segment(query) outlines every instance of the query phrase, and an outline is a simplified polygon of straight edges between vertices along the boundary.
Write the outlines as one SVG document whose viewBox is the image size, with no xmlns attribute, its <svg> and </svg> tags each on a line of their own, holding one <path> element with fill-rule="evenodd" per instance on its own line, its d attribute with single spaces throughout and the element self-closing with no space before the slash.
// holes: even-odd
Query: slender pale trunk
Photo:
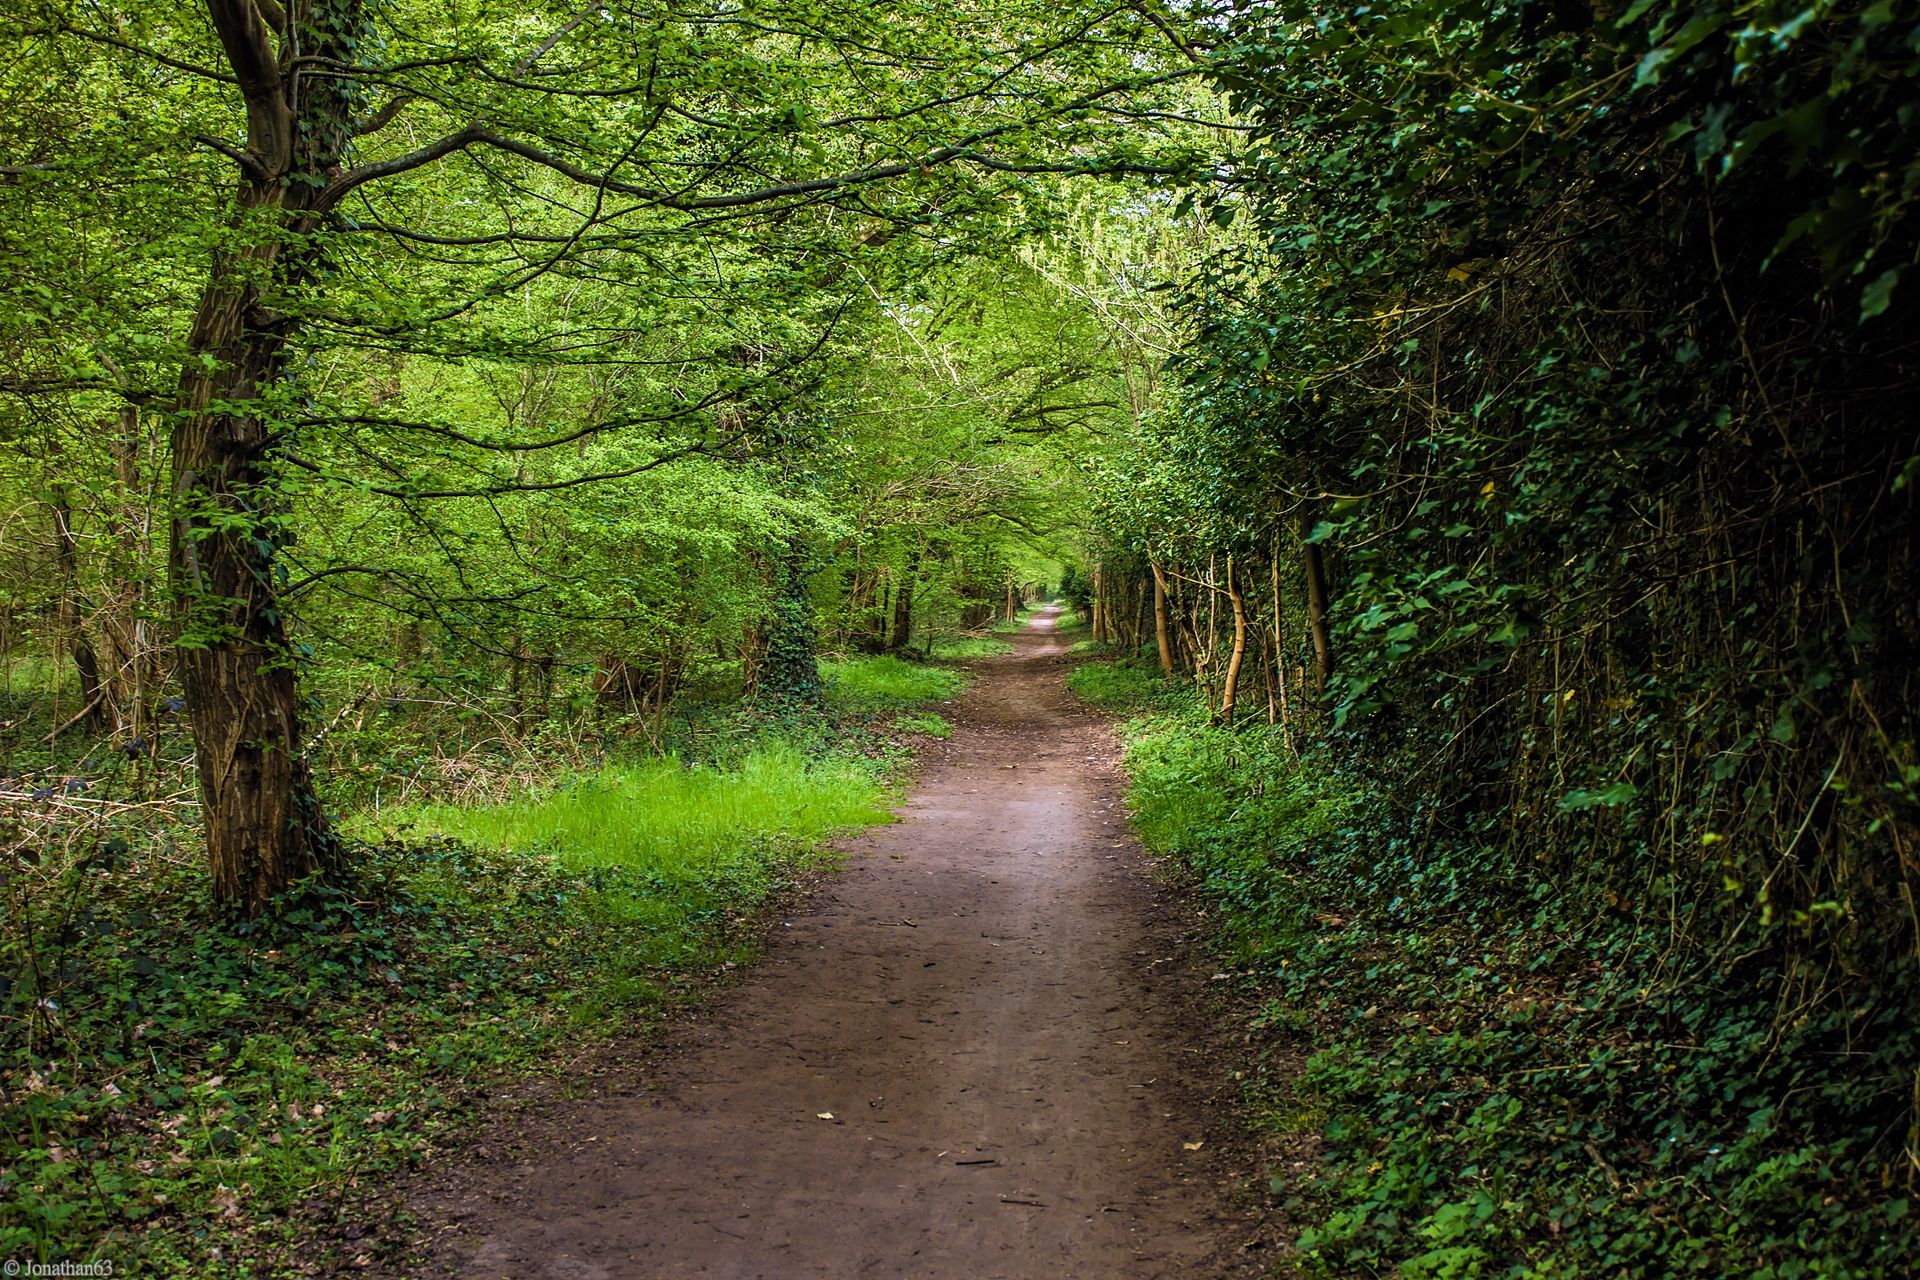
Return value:
<svg viewBox="0 0 1920 1280">
<path fill-rule="evenodd" d="M 1093 570 L 1092 581 L 1090 626 L 1092 639 L 1096 643 L 1104 643 L 1106 638 L 1105 627 L 1105 611 L 1103 605 L 1103 565 L 1096 560 Z"/>
<path fill-rule="evenodd" d="M 1234 556 L 1229 554 L 1226 561 L 1226 588 L 1233 614 L 1233 643 L 1223 682 L 1220 713 L 1221 720 L 1231 727 L 1235 706 L 1239 679 L 1246 648 L 1248 627 L 1244 598 L 1236 581 Z"/>
<path fill-rule="evenodd" d="M 122 407 L 112 451 L 118 489 L 112 521 L 118 561 L 112 576 L 121 584 L 102 614 L 101 623 L 112 668 L 105 680 L 116 719 L 116 730 L 139 742 L 145 741 L 150 697 L 162 680 L 160 644 L 148 614 L 150 609 L 153 500 L 142 493 L 143 479 L 140 459 L 141 425 L 138 407 Z"/>
<path fill-rule="evenodd" d="M 1127 657 L 1140 652 L 1140 631 L 1144 631 L 1144 614 L 1146 614 L 1146 584 L 1143 580 L 1138 591 L 1133 592 L 1133 624 L 1127 628 Z"/>
<path fill-rule="evenodd" d="M 1149 560 L 1153 581 L 1153 605 L 1158 655 L 1163 675 L 1170 677 L 1174 674 L 1174 663 L 1169 632 L 1167 608 L 1167 589 L 1165 575 L 1157 561 Z"/>
<path fill-rule="evenodd" d="M 1206 628 L 1204 651 L 1195 662 L 1202 675 L 1203 695 L 1210 715 L 1216 711 L 1215 691 L 1212 675 L 1219 651 L 1218 630 L 1218 590 L 1217 556 L 1210 554 L 1206 581 Z"/>
</svg>

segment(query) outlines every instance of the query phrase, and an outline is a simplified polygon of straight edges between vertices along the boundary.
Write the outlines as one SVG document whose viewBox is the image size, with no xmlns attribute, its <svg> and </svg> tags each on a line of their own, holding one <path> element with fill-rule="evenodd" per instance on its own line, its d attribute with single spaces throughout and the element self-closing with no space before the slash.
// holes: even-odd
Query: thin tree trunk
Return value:
<svg viewBox="0 0 1920 1280">
<path fill-rule="evenodd" d="M 1103 605 L 1103 565 L 1096 560 L 1093 570 L 1091 600 L 1091 637 L 1095 643 L 1104 643 L 1106 638 L 1105 623 L 1105 611 Z"/>
<path fill-rule="evenodd" d="M 142 495 L 140 413 L 135 405 L 121 408 L 117 433 L 111 447 L 117 487 L 112 525 L 119 559 L 109 575 L 121 585 L 102 612 L 101 627 L 112 666 L 104 681 L 115 717 L 115 729 L 136 742 L 145 743 L 150 697 L 161 681 L 160 651 L 149 612 L 152 513 L 156 504 L 150 495 Z"/>
<path fill-rule="evenodd" d="M 1277 681 L 1279 700 L 1279 720 L 1282 727 L 1283 741 L 1290 743 L 1290 721 L 1283 621 L 1283 604 L 1280 569 L 1280 536 L 1277 527 L 1274 533 L 1270 561 L 1272 578 L 1274 665 Z"/>
<path fill-rule="evenodd" d="M 58 632 L 74 663 L 80 690 L 80 710 L 76 720 L 83 723 L 89 732 L 98 733 L 107 728 L 107 710 L 98 657 L 86 633 L 86 610 L 78 579 L 78 560 L 72 509 L 66 486 L 55 487 L 52 507 L 56 560 L 61 585 L 56 618 Z"/>
<path fill-rule="evenodd" d="M 1203 692 L 1209 714 L 1214 714 L 1216 707 L 1214 686 L 1211 678 L 1214 664 L 1219 654 L 1218 629 L 1218 595 L 1217 554 L 1210 554 L 1206 583 L 1206 608 L 1207 612 L 1205 650 L 1200 663 L 1206 674 L 1203 680 Z"/>
<path fill-rule="evenodd" d="M 1234 556 L 1230 552 L 1226 561 L 1226 590 L 1233 612 L 1233 644 L 1223 683 L 1220 716 L 1225 725 L 1231 726 L 1234 712 L 1239 678 L 1246 649 L 1247 633 L 1247 621 L 1244 599 L 1236 581 Z"/>
<path fill-rule="evenodd" d="M 1167 607 L 1167 589 L 1165 576 L 1157 560 L 1149 560 L 1153 583 L 1153 605 L 1159 661 L 1164 675 L 1170 678 L 1174 673 L 1174 662 L 1169 634 Z"/>
<path fill-rule="evenodd" d="M 1318 543 L 1304 542 L 1303 546 L 1307 591 L 1308 618 L 1315 654 L 1315 692 L 1324 692 L 1333 667 L 1333 662 L 1328 613 L 1328 592 L 1322 551 Z"/>
<path fill-rule="evenodd" d="M 1126 646 L 1130 657 L 1138 653 L 1144 630 L 1144 615 L 1147 598 L 1147 583 L 1143 580 L 1138 583 L 1138 589 L 1135 593 L 1135 606 L 1126 638 Z"/>
</svg>

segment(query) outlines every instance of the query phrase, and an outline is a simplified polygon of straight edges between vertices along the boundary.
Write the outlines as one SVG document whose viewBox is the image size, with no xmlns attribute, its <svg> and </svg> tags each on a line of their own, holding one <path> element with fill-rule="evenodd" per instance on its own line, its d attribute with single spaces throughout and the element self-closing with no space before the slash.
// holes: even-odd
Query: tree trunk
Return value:
<svg viewBox="0 0 1920 1280">
<path fill-rule="evenodd" d="M 1308 618 L 1315 654 L 1315 692 L 1324 692 L 1331 673 L 1333 664 L 1328 613 L 1328 593 L 1322 549 L 1317 543 L 1307 542 L 1303 544 L 1307 591 Z M 1303 527 L 1310 528 L 1310 523 L 1303 517 Z"/>
<path fill-rule="evenodd" d="M 257 416 L 225 406 L 252 403 L 278 376 L 285 334 L 261 326 L 252 286 L 236 281 L 240 266 L 222 262 L 202 302 L 188 349 L 197 357 L 183 377 L 179 417 L 172 436 L 174 491 L 178 505 L 172 527 L 172 570 L 183 613 L 179 665 L 194 737 L 208 855 L 216 897 L 255 915 L 292 883 L 333 863 L 337 848 L 315 797 L 303 755 L 294 662 L 275 585 L 273 560 L 280 535 L 268 427 Z"/>
<path fill-rule="evenodd" d="M 273 897 L 307 875 L 337 865 L 339 848 L 315 796 L 302 745 L 295 663 L 273 563 L 286 531 L 277 479 L 280 429 L 262 417 L 258 406 L 282 379 L 287 348 L 297 322 L 290 305 L 317 258 L 322 192 L 344 159 L 352 118 L 348 83 L 339 77 L 283 74 L 276 43 L 299 48 L 305 62 L 354 61 L 362 32 L 361 0 L 308 0 L 264 9 L 253 0 L 208 0 L 208 10 L 247 109 L 247 163 L 230 232 L 240 247 L 219 247 L 190 332 L 172 428 L 173 490 L 170 566 L 181 619 L 180 672 L 191 718 L 209 863 L 216 897 L 256 916 Z"/>
<path fill-rule="evenodd" d="M 1226 590 L 1231 604 L 1233 616 L 1233 639 L 1231 652 L 1222 687 L 1220 718 L 1228 727 L 1232 724 L 1239 678 L 1245 654 L 1247 637 L 1247 619 L 1243 595 L 1236 582 L 1234 555 L 1229 554 L 1226 561 Z"/>
<path fill-rule="evenodd" d="M 1091 581 L 1092 585 L 1090 597 L 1090 626 L 1091 638 L 1097 644 L 1105 641 L 1104 612 L 1102 600 L 1103 582 L 1103 569 L 1101 563 L 1096 560 L 1093 569 Z"/>
<path fill-rule="evenodd" d="M 114 534 L 116 559 L 107 574 L 118 588 L 102 606 L 100 627 L 110 668 L 102 680 L 115 718 L 115 730 L 146 746 L 151 695 L 164 682 L 161 648 L 150 614 L 152 557 L 151 525 L 155 502 L 141 492 L 144 484 L 140 460 L 142 437 L 139 409 L 130 405 L 121 409 L 112 451 L 117 488 L 110 525 Z"/>
<path fill-rule="evenodd" d="M 55 487 L 52 506 L 56 560 L 61 586 L 56 617 L 60 639 L 71 655 L 79 682 L 80 710 L 76 719 L 83 723 L 90 733 L 104 732 L 108 723 L 104 689 L 97 655 L 86 633 L 86 608 L 79 588 L 76 540 L 72 530 L 73 514 L 66 486 Z"/>
<path fill-rule="evenodd" d="M 1137 655 L 1143 631 L 1144 615 L 1146 604 L 1147 584 L 1142 580 L 1135 595 L 1135 605 L 1125 641 L 1127 651 L 1130 657 Z"/>
<path fill-rule="evenodd" d="M 1273 536 L 1272 551 L 1270 559 L 1273 597 L 1273 629 L 1274 659 L 1279 705 L 1279 722 L 1282 727 L 1283 740 L 1290 742 L 1290 721 L 1285 663 L 1286 659 L 1283 623 L 1283 604 L 1280 569 L 1280 536 L 1277 527 Z"/>
<path fill-rule="evenodd" d="M 767 637 L 766 655 L 756 690 L 761 697 L 773 696 L 811 705 L 819 704 L 823 693 L 817 658 L 816 629 L 808 587 L 811 552 L 798 537 L 792 538 L 778 568 L 779 577 L 771 614 L 766 623 Z"/>
<path fill-rule="evenodd" d="M 1169 633 L 1167 606 L 1167 590 L 1165 576 L 1157 561 L 1149 560 L 1153 581 L 1154 614 L 1159 661 L 1164 675 L 1170 677 L 1174 674 L 1175 668 Z"/>
</svg>

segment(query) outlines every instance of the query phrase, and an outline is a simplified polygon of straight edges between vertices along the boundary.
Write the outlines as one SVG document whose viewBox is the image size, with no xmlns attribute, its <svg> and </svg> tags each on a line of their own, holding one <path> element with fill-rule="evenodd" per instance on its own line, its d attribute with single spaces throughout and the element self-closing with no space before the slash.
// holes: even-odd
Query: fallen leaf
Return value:
<svg viewBox="0 0 1920 1280">
<path fill-rule="evenodd" d="M 822 1112 L 820 1113 L 816 1113 L 816 1118 L 823 1120 L 831 1120 L 835 1118 L 832 1112 Z"/>
<path fill-rule="evenodd" d="M 1203 1140 L 1182 1143 L 1183 1149 L 1187 1151 L 1196 1151 L 1202 1149 L 1204 1145 L 1204 1139 Z"/>
</svg>

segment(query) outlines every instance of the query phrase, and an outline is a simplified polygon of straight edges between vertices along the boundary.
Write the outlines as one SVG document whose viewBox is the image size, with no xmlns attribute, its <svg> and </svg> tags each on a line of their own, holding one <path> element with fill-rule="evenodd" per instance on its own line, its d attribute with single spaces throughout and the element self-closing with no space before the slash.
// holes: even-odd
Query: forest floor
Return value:
<svg viewBox="0 0 1920 1280">
<path fill-rule="evenodd" d="M 1219 1046 L 1209 1043 L 1208 993 L 1189 904 L 1151 877 L 1148 857 L 1127 829 L 1115 741 L 1063 688 L 1065 642 L 1044 612 L 1008 655 L 977 664 L 978 681 L 956 706 L 954 738 L 929 752 L 897 824 L 845 843 L 847 865 L 777 921 L 761 963 L 653 1046 L 613 1053 L 569 1095 L 504 1103 L 469 1139 L 396 1194 L 416 1225 L 411 1273 L 572 1280 L 675 1276 L 830 1277 L 1230 1276 L 1258 1269 L 1238 1248 L 1247 1222 Z"/>
</svg>

